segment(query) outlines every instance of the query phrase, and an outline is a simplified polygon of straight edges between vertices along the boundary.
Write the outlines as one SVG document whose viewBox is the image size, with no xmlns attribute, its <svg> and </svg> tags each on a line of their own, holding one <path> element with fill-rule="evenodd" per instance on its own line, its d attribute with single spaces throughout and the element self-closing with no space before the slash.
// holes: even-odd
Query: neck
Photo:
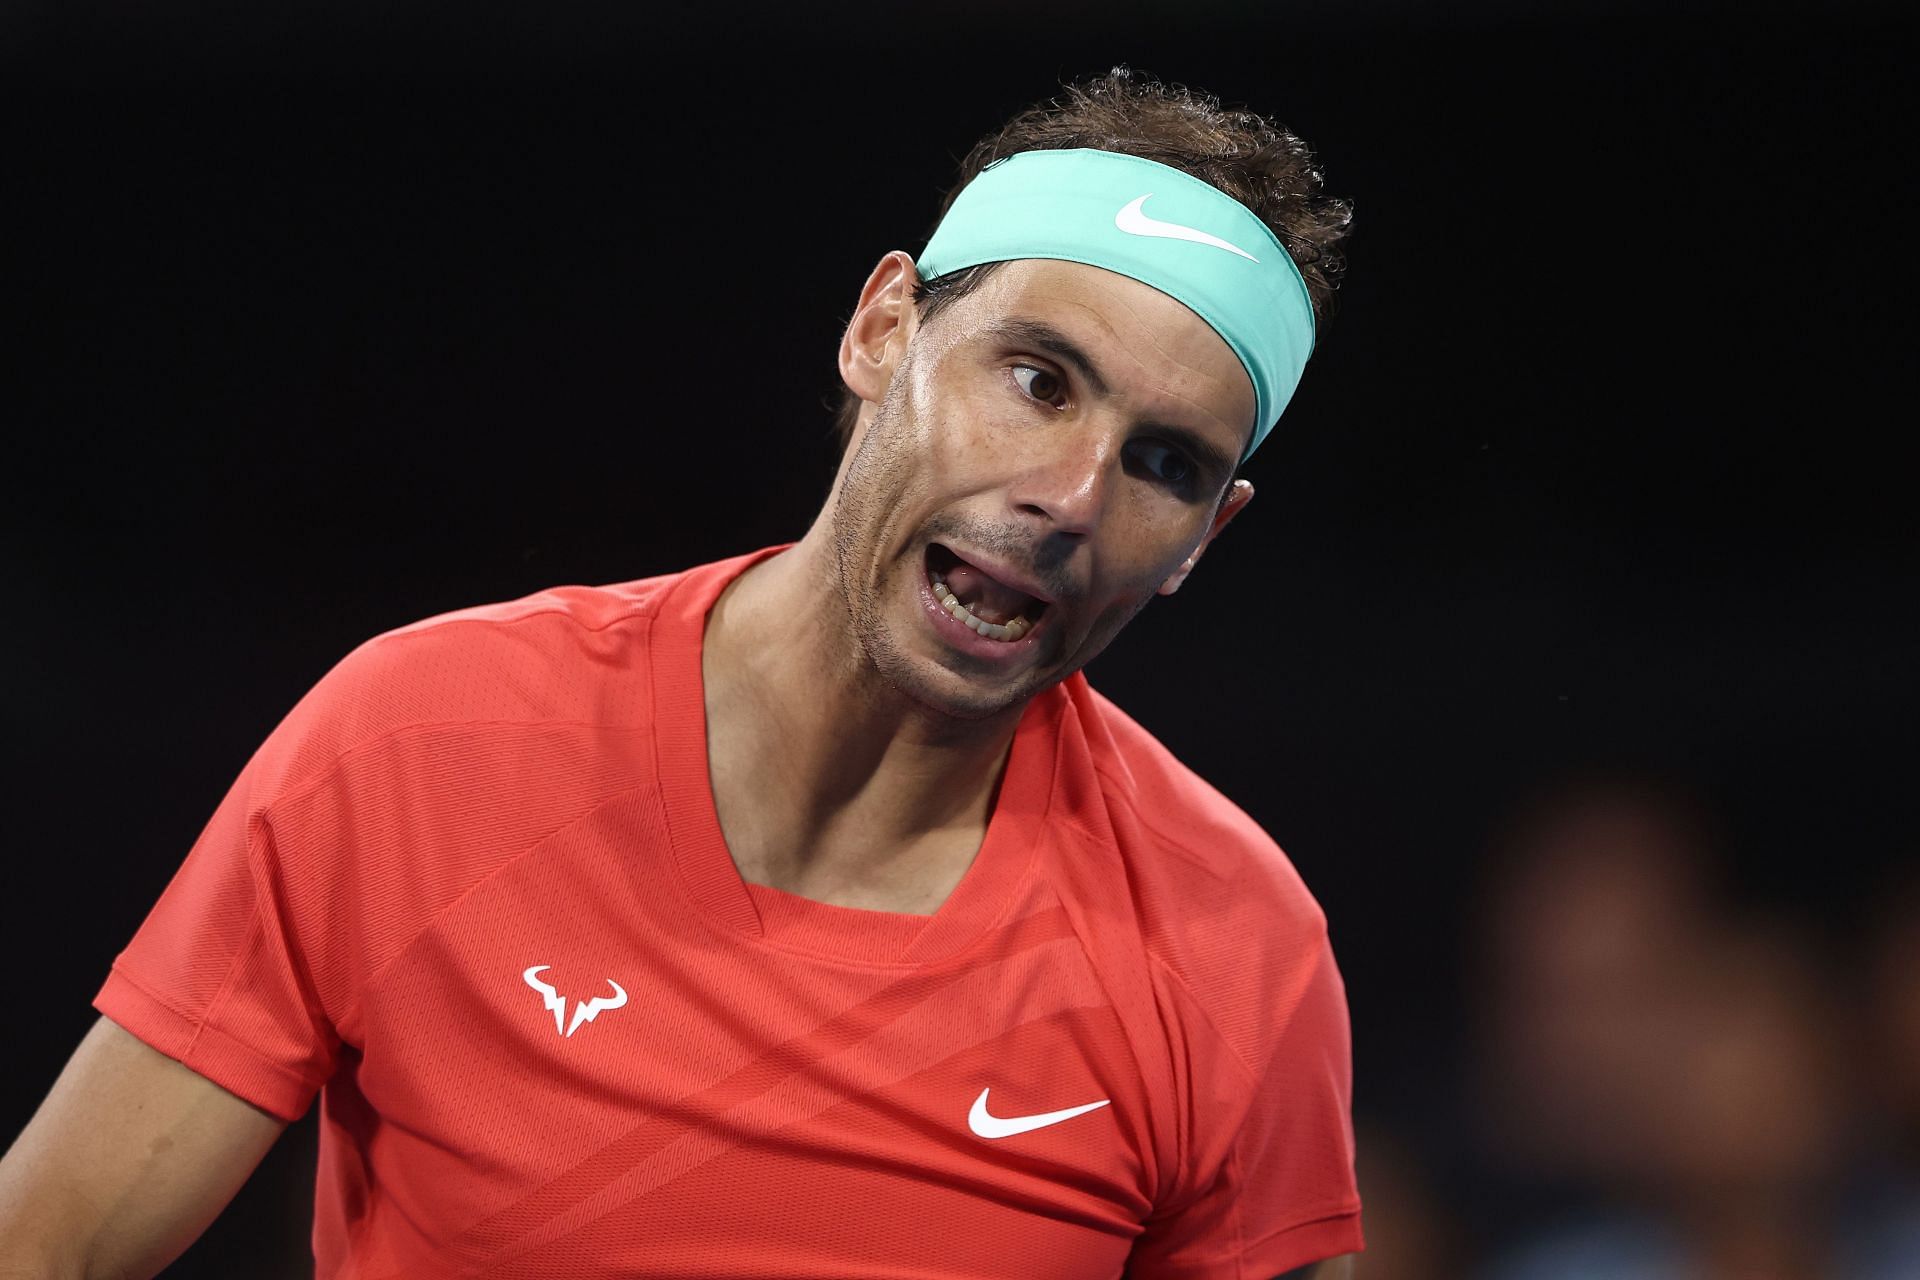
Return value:
<svg viewBox="0 0 1920 1280">
<path fill-rule="evenodd" d="M 961 721 L 909 700 L 881 679 L 848 629 L 812 624 L 824 612 L 837 617 L 841 598 L 830 526 L 824 513 L 796 547 L 747 571 L 724 592 L 709 615 L 702 652 L 710 772 L 721 827 L 743 879 L 841 905 L 926 913 L 936 909 L 965 872 L 982 840 L 1000 775 L 1023 706 L 980 721 Z"/>
</svg>

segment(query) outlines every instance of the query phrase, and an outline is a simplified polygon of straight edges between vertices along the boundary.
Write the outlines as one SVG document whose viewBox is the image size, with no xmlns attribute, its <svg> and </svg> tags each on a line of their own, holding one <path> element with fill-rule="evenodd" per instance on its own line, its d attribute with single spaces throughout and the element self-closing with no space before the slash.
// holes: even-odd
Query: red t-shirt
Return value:
<svg viewBox="0 0 1920 1280">
<path fill-rule="evenodd" d="M 1077 676 L 1033 700 L 1020 722 L 984 844 L 950 899 L 931 917 L 839 908 L 742 882 L 724 845 L 708 785 L 699 651 L 706 614 L 725 584 L 770 550 L 667 577 L 599 588 L 569 587 L 423 621 L 363 644 L 304 697 L 248 764 L 94 1001 L 114 1022 L 232 1092 L 290 1121 L 322 1099 L 314 1246 L 319 1280 L 454 1276 L 863 1277 L 1264 1277 L 1362 1247 L 1351 1150 L 1348 1016 L 1322 913 L 1272 840 Z"/>
</svg>

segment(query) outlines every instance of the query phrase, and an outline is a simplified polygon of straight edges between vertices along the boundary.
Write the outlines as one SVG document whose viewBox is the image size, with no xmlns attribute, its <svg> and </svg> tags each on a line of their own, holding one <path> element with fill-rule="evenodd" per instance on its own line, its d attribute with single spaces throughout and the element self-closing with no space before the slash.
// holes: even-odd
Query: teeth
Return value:
<svg viewBox="0 0 1920 1280">
<path fill-rule="evenodd" d="M 1009 642 L 1019 639 L 1033 627 L 1033 621 L 1025 617 L 1018 617 L 1005 624 L 987 622 L 971 613 L 946 586 L 942 576 L 931 573 L 930 578 L 936 599 L 950 615 L 977 633 L 994 640 Z"/>
</svg>

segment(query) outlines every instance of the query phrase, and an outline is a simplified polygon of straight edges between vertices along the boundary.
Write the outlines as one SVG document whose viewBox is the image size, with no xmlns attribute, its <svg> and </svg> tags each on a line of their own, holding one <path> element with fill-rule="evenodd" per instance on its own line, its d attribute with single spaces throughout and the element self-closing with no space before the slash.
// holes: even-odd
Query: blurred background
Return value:
<svg viewBox="0 0 1920 1280">
<path fill-rule="evenodd" d="M 1276 835 L 1328 911 L 1352 1006 L 1368 1279 L 1920 1276 L 1920 883 L 1914 825 L 1916 532 L 1911 433 L 1914 48 L 1894 4 L 1709 5 L 1618 0 L 963 4 L 470 6 L 331 3 L 107 5 L 0 5 L 8 464 L 11 852 L 0 866 L 0 967 L 12 977 L 0 1128 L 12 1140 L 94 1017 L 87 1003 L 253 747 L 329 665 L 367 636 L 434 613 L 553 586 L 639 578 L 798 536 L 831 477 L 835 342 L 867 270 L 889 248 L 918 252 L 959 155 L 1016 109 L 1120 62 L 1272 115 L 1308 139 L 1357 217 L 1339 310 L 1280 429 L 1246 470 L 1260 496 L 1181 594 L 1150 609 L 1088 675 Z M 310 1275 L 311 1116 L 171 1276 Z"/>
</svg>

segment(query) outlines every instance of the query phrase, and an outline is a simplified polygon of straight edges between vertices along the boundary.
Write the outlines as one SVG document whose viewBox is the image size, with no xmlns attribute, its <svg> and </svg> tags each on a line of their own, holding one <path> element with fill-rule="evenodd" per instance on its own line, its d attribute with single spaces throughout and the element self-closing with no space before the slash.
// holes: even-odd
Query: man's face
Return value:
<svg viewBox="0 0 1920 1280">
<path fill-rule="evenodd" d="M 1255 394 L 1245 371 L 1226 343 L 1188 308 L 1145 284 L 1092 266 L 1047 260 L 1022 260 L 1000 266 L 982 286 L 918 326 L 910 313 L 900 323 L 905 348 L 836 485 L 832 517 L 841 588 L 862 650 L 891 685 L 922 705 L 954 717 L 978 720 L 1015 707 L 1090 661 L 1203 544 L 1213 528 L 1235 465 L 1251 434 Z"/>
</svg>

